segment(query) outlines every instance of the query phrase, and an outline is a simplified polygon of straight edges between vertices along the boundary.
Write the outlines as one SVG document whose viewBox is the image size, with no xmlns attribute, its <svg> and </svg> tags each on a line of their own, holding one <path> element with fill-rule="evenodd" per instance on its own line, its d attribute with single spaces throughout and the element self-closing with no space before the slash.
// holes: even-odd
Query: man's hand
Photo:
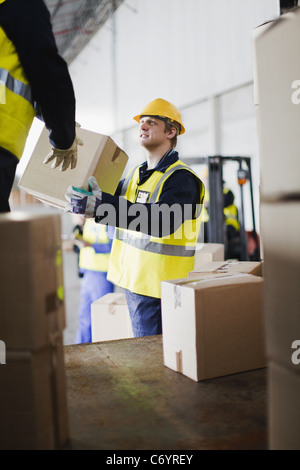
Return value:
<svg viewBox="0 0 300 470">
<path fill-rule="evenodd" d="M 72 145 L 69 149 L 61 150 L 53 147 L 51 151 L 42 163 L 47 164 L 54 160 L 54 163 L 50 166 L 53 170 L 61 165 L 60 171 L 66 171 L 71 165 L 71 170 L 75 168 L 77 164 L 78 145 L 83 145 L 82 140 L 76 136 Z M 80 127 L 80 125 L 76 123 L 76 127 Z"/>
<path fill-rule="evenodd" d="M 101 203 L 102 197 L 102 192 L 97 183 L 96 179 L 93 176 L 89 178 L 89 183 L 91 192 L 84 191 L 77 189 L 72 186 L 69 187 L 65 197 L 68 202 L 67 202 L 65 207 L 67 212 L 71 212 L 77 214 L 81 214 L 88 218 L 92 218 L 96 217 L 96 212 L 98 207 Z"/>
</svg>

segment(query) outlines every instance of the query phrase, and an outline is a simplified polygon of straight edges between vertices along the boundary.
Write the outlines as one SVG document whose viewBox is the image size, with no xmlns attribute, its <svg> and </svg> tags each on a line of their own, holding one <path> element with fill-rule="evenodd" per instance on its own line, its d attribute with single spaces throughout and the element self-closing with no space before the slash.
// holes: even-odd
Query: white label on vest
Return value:
<svg viewBox="0 0 300 470">
<path fill-rule="evenodd" d="M 150 194 L 150 192 L 142 191 L 140 190 L 137 195 L 136 202 L 139 203 L 146 203 L 148 201 Z"/>
</svg>

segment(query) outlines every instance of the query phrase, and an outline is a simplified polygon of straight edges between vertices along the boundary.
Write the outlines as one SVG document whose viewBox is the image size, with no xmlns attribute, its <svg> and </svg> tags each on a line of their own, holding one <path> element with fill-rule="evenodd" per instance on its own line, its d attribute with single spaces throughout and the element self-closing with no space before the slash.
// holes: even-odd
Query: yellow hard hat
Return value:
<svg viewBox="0 0 300 470">
<path fill-rule="evenodd" d="M 171 122 L 177 122 L 180 126 L 179 134 L 182 134 L 186 131 L 182 123 L 181 115 L 178 109 L 174 105 L 167 101 L 159 98 L 153 101 L 146 105 L 146 106 L 139 115 L 135 116 L 133 119 L 139 123 L 141 116 L 155 116 L 170 119 Z"/>
</svg>

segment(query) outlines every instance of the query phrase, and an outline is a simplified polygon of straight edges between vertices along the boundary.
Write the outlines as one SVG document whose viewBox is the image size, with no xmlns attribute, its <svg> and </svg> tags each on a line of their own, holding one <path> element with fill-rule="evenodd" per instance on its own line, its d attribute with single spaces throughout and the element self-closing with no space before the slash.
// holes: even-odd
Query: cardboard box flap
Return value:
<svg viewBox="0 0 300 470">
<path fill-rule="evenodd" d="M 126 305 L 126 299 L 123 293 L 108 293 L 94 302 L 96 304 L 115 305 Z"/>
<path fill-rule="evenodd" d="M 202 274 L 205 273 L 219 273 L 230 274 L 237 273 L 254 274 L 252 275 L 262 276 L 262 262 L 248 261 L 244 261 L 228 260 L 223 262 L 217 261 L 213 261 L 201 266 L 196 270 L 191 271 L 189 274 L 189 278 L 196 278 L 200 272 Z"/>
<path fill-rule="evenodd" d="M 167 283 L 173 284 L 177 289 L 182 288 L 190 288 L 196 290 L 206 289 L 210 287 L 214 288 L 218 285 L 230 285 L 243 283 L 256 282 L 262 282 L 260 277 L 245 273 L 236 273 L 232 274 L 228 273 L 225 274 L 221 273 L 207 273 L 203 272 L 198 274 L 200 275 L 196 278 L 187 278 L 176 280 L 167 281 L 163 281 L 162 284 Z"/>
</svg>

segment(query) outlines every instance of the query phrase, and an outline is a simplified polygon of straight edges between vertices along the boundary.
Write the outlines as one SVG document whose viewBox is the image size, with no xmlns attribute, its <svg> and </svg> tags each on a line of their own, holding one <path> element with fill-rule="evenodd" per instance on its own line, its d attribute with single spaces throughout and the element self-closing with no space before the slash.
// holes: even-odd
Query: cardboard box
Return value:
<svg viewBox="0 0 300 470">
<path fill-rule="evenodd" d="M 261 193 L 264 198 L 280 198 L 285 195 L 300 192 L 300 161 L 299 157 L 300 135 L 299 131 L 300 113 L 300 61 L 296 59 L 299 53 L 300 33 L 300 9 L 299 7 L 282 16 L 277 20 L 261 26 L 254 30 L 254 81 L 258 136 L 261 176 Z"/>
<path fill-rule="evenodd" d="M 240 273 L 256 275 L 262 277 L 262 262 L 253 262 L 230 260 L 226 261 L 215 261 L 207 263 L 200 267 L 195 271 L 190 272 L 188 276 L 189 278 L 194 279 L 198 277 L 200 273 L 206 273 L 229 274 L 236 274 Z"/>
<path fill-rule="evenodd" d="M 0 215 L 0 243 L 2 247 L 0 269 L 1 303 L 0 328 L 1 340 L 5 342 L 6 348 L 12 350 L 23 349 L 38 349 L 46 345 L 51 337 L 64 329 L 66 324 L 65 307 L 63 296 L 63 264 L 61 248 L 61 219 L 59 214 L 20 212 L 12 212 Z"/>
<path fill-rule="evenodd" d="M 164 364 L 171 369 L 181 373 L 194 380 L 199 381 L 258 368 L 265 367 L 266 363 L 265 354 L 265 344 L 262 305 L 263 287 L 263 279 L 259 277 L 245 274 L 237 275 L 218 275 L 211 273 L 211 279 L 205 278 L 206 274 L 199 280 L 183 279 L 166 282 L 162 282 L 162 300 L 163 350 Z"/>
<path fill-rule="evenodd" d="M 268 408 L 269 424 L 268 428 L 269 442 L 269 450 L 300 450 L 300 409 L 299 405 L 300 387 L 300 375 L 277 363 L 271 362 L 268 367 Z"/>
<path fill-rule="evenodd" d="M 92 342 L 96 342 L 103 341 L 129 338 L 133 337 L 131 322 L 126 300 L 125 295 L 118 293 L 109 293 L 92 303 L 91 308 L 92 334 Z"/>
<path fill-rule="evenodd" d="M 0 380 L 0 450 L 53 450 L 62 448 L 66 443 L 69 437 L 68 418 L 65 379 L 62 335 L 60 335 L 50 343 L 37 351 L 7 351 L 7 358 L 6 365 L 1 367 Z"/>
<path fill-rule="evenodd" d="M 122 175 L 128 160 L 128 156 L 114 142 L 110 137 L 93 132 L 80 128 L 76 132 L 85 144 L 82 146 L 78 146 L 78 161 L 75 169 L 69 169 L 63 172 L 58 169 L 51 169 L 52 162 L 46 165 L 42 162 L 51 150 L 51 144 L 49 143 L 48 132 L 46 128 L 44 128 L 25 170 L 19 182 L 19 186 L 45 203 L 64 209 L 66 202 L 65 195 L 69 186 L 71 185 L 89 190 L 88 180 L 90 176 L 95 176 L 102 191 L 114 194 Z"/>
<path fill-rule="evenodd" d="M 293 352 L 292 345 L 295 340 L 300 340 L 300 236 L 300 201 L 277 201 L 273 203 L 262 203 L 260 208 L 261 234 L 264 245 L 264 268 L 265 286 L 264 305 L 267 336 L 267 352 L 269 360 L 280 363 L 300 374 L 300 366 L 294 365 L 291 358 Z"/>
<path fill-rule="evenodd" d="M 214 261 L 224 261 L 224 245 L 215 243 L 197 243 L 195 257 L 195 262 L 193 270 L 197 270 L 200 267 L 209 262 Z"/>
</svg>

